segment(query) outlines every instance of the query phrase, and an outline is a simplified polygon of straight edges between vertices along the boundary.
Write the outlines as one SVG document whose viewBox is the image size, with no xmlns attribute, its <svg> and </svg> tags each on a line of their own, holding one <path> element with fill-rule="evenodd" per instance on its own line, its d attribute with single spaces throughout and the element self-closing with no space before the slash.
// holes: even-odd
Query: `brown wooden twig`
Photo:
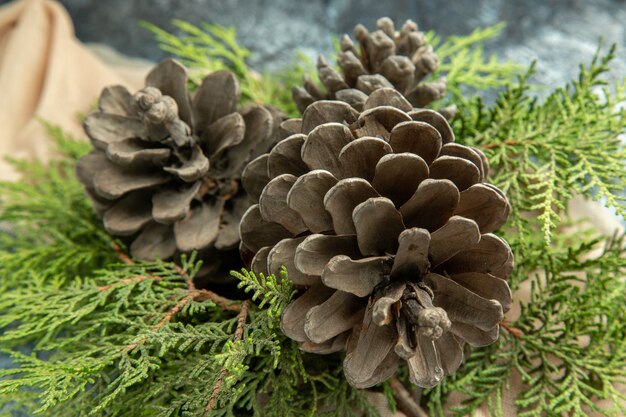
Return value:
<svg viewBox="0 0 626 417">
<path fill-rule="evenodd" d="M 173 268 L 180 276 L 184 278 L 188 288 L 187 295 L 180 300 L 172 309 L 168 311 L 158 323 L 153 327 L 152 331 L 157 331 L 166 324 L 172 321 L 175 315 L 182 311 L 184 307 L 192 301 L 200 302 L 207 301 L 211 301 L 225 311 L 241 312 L 243 308 L 241 303 L 221 296 L 211 291 L 202 289 L 197 289 L 192 279 L 184 269 L 178 265 L 174 264 Z M 98 291 L 106 291 L 116 286 L 144 281 L 148 279 L 161 280 L 160 276 L 142 275 L 133 277 L 126 278 L 117 282 L 100 287 Z M 122 249 L 116 242 L 112 242 L 112 247 L 118 259 L 127 265 L 135 265 L 135 263 Z M 148 338 L 144 337 L 139 340 L 124 347 L 119 353 L 126 353 L 142 345 Z"/>
<path fill-rule="evenodd" d="M 189 275 L 187 273 L 183 268 L 176 264 L 173 264 L 173 268 L 178 274 L 184 278 L 189 281 L 192 281 L 191 284 L 192 285 L 193 285 L 193 289 L 195 289 L 195 285 L 193 283 L 193 280 L 189 279 Z"/>
<path fill-rule="evenodd" d="M 242 306 L 240 302 L 235 301 L 219 295 L 211 291 L 204 289 L 197 289 L 193 280 L 189 276 L 185 270 L 178 265 L 174 264 L 174 270 L 185 279 L 190 293 L 194 294 L 193 301 L 200 302 L 209 300 L 225 311 L 232 311 L 237 312 L 241 311 Z"/>
<path fill-rule="evenodd" d="M 99 287 L 99 291 L 106 291 L 110 289 L 119 285 L 122 285 L 141 282 L 148 279 L 153 279 L 158 281 L 162 279 L 160 276 L 146 275 L 140 275 L 132 277 L 126 278 L 114 283 Z M 117 258 L 126 265 L 132 266 L 136 264 L 122 249 L 119 244 L 113 241 L 111 244 L 113 250 Z"/>
<path fill-rule="evenodd" d="M 249 309 L 251 304 L 250 300 L 245 300 L 241 307 L 241 310 L 237 317 L 237 326 L 233 338 L 233 342 L 236 343 L 241 340 L 247 319 Z M 203 417 L 206 417 L 215 407 L 217 396 L 219 393 L 224 379 L 228 371 L 224 366 L 221 370 L 208 403 L 203 413 Z"/>
<path fill-rule="evenodd" d="M 196 290 L 197 294 L 193 301 L 200 302 L 209 300 L 215 304 L 223 310 L 227 311 L 240 312 L 242 308 L 242 304 L 241 303 L 219 295 L 209 290 L 202 289 L 200 290 Z"/>
<path fill-rule="evenodd" d="M 122 249 L 116 242 L 112 242 L 112 244 L 111 245 L 114 251 L 117 258 L 122 262 L 127 265 L 134 265 L 135 263 Z"/>
<path fill-rule="evenodd" d="M 188 294 L 175 305 L 171 310 L 167 312 L 161 320 L 154 326 L 153 325 L 152 331 L 157 331 L 166 324 L 172 320 L 174 316 L 182 310 L 193 298 L 193 294 Z M 126 346 L 119 353 L 125 353 L 129 351 L 133 350 L 142 345 L 146 342 L 148 336 L 145 336 L 140 339 Z"/>
<path fill-rule="evenodd" d="M 396 400 L 398 410 L 410 417 L 428 417 L 428 415 L 418 403 L 414 400 L 409 392 L 399 380 L 394 377 L 389 380 L 392 391 Z"/>
<path fill-rule="evenodd" d="M 110 289 L 119 285 L 122 285 L 141 282 L 145 280 L 151 279 L 159 281 L 163 278 L 158 276 L 138 275 L 137 276 L 126 278 L 121 280 L 114 283 L 99 287 L 98 290 L 102 292 L 102 291 L 106 291 Z"/>
<path fill-rule="evenodd" d="M 487 144 L 482 146 L 482 148 L 487 149 L 491 149 L 496 148 L 502 146 L 511 146 L 520 144 L 520 142 L 515 140 L 508 140 L 508 141 L 493 143 Z"/>
<path fill-rule="evenodd" d="M 518 339 L 523 339 L 524 334 L 521 330 L 515 327 L 510 326 L 506 320 L 507 319 L 503 319 L 500 323 L 500 327 L 501 327 L 514 337 Z"/>
<path fill-rule="evenodd" d="M 175 315 L 179 313 L 183 308 L 193 300 L 194 294 L 190 293 L 179 301 L 157 324 L 153 327 L 153 331 L 157 331 L 167 323 L 171 321 Z"/>
<path fill-rule="evenodd" d="M 228 311 L 239 312 L 240 314 L 247 302 L 244 302 L 243 304 L 226 298 L 207 290 L 199 290 L 195 289 L 191 291 L 183 298 L 170 310 L 169 310 L 157 324 L 153 326 L 152 331 L 157 331 L 172 320 L 184 307 L 192 301 L 202 302 L 203 301 L 210 300 L 224 310 Z M 128 345 L 121 349 L 119 353 L 126 353 L 146 343 L 147 337 L 144 337 L 139 340 Z"/>
</svg>

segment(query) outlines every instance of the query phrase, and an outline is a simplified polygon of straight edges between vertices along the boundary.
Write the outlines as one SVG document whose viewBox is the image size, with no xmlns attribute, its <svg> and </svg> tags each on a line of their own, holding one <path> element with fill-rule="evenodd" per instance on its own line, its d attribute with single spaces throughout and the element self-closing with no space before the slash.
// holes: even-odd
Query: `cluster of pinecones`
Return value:
<svg viewBox="0 0 626 417">
<path fill-rule="evenodd" d="M 139 259 L 176 259 L 181 254 L 196 250 L 205 262 L 201 274 L 208 282 L 220 280 L 240 255 L 256 273 L 277 273 L 283 265 L 299 292 L 282 314 L 282 331 L 305 351 L 323 354 L 345 351 L 344 372 L 351 385 L 362 388 L 380 383 L 395 373 L 401 359 L 406 361 L 412 383 L 430 388 L 461 366 L 464 343 L 477 347 L 496 341 L 500 322 L 512 303 L 507 278 L 513 269 L 512 253 L 507 243 L 492 233 L 506 221 L 510 208 L 503 192 L 484 182 L 490 168 L 481 150 L 456 143 L 447 119 L 453 116 L 451 109 L 436 111 L 423 108 L 445 94 L 445 80 L 422 82 L 439 67 L 436 55 L 414 23 L 408 20 L 397 32 L 391 20 L 384 17 L 372 33 L 360 24 L 355 29 L 356 46 L 347 35 L 341 39 L 337 70 L 320 57 L 317 70 L 323 88 L 306 79 L 302 88 L 295 88 L 292 94 L 303 118 L 287 120 L 270 106 L 254 105 L 239 108 L 240 90 L 235 76 L 226 70 L 209 74 L 193 94 L 188 93 L 186 68 L 172 60 L 163 61 L 148 75 L 145 88 L 133 95 L 119 85 L 103 90 L 97 111 L 85 118 L 85 129 L 95 149 L 78 162 L 77 173 L 108 231 L 128 242 L 132 256 Z"/>
</svg>

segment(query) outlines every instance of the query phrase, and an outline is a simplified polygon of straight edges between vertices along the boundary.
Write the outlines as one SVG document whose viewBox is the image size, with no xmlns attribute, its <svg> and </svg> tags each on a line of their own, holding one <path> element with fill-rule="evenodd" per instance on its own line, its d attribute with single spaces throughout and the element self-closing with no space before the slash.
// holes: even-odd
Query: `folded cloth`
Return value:
<svg viewBox="0 0 626 417">
<path fill-rule="evenodd" d="M 60 4 L 51 0 L 18 0 L 0 8 L 0 180 L 15 179 L 17 175 L 10 165 L 5 162 L 6 157 L 47 160 L 50 152 L 50 141 L 41 122 L 45 120 L 59 126 L 78 137 L 83 136 L 79 114 L 88 112 L 95 104 L 100 91 L 106 85 L 121 84 L 134 89 L 139 88 L 141 77 L 129 77 L 127 72 L 123 75 L 103 63 L 89 50 L 76 39 L 70 17 Z M 147 68 L 137 68 L 145 75 Z"/>
</svg>

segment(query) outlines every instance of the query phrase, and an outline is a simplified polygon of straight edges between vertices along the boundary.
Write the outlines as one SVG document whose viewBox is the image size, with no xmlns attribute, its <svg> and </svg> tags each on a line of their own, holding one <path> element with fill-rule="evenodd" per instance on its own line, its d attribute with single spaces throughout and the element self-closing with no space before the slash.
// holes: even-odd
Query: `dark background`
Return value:
<svg viewBox="0 0 626 417">
<path fill-rule="evenodd" d="M 206 22 L 237 26 L 240 42 L 253 51 L 252 65 L 258 69 L 276 69 L 290 61 L 298 48 L 313 57 L 321 52 L 329 52 L 331 48 L 330 33 L 351 33 L 355 24 L 360 22 L 373 29 L 377 17 L 386 16 L 393 18 L 398 26 L 407 18 L 414 19 L 423 30 L 434 30 L 443 36 L 468 34 L 475 28 L 505 21 L 508 25 L 501 37 L 489 44 L 488 50 L 501 57 L 527 64 L 538 58 L 538 82 L 553 87 L 576 76 L 579 62 L 589 62 L 602 36 L 607 44 L 615 42 L 620 45 L 615 76 L 626 74 L 626 0 L 458 0 L 454 1 L 418 0 L 312 0 L 306 1 L 278 0 L 61 0 L 72 16 L 78 37 L 85 42 L 105 43 L 126 54 L 156 60 L 163 56 L 150 33 L 137 25 L 141 19 L 168 29 L 171 18 L 183 19 L 194 23 Z M 0 0 L 1 5 L 9 0 Z"/>
</svg>

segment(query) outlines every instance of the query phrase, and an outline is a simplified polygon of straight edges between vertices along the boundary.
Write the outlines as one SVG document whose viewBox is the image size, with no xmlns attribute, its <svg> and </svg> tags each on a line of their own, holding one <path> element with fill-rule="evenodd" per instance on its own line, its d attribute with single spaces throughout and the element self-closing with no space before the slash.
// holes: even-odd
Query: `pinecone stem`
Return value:
<svg viewBox="0 0 626 417">
<path fill-rule="evenodd" d="M 428 417 L 428 415 L 425 411 L 413 398 L 409 392 L 399 380 L 395 377 L 390 379 L 390 385 L 397 403 L 398 409 L 409 417 Z"/>
<path fill-rule="evenodd" d="M 418 325 L 419 321 L 419 312 L 423 310 L 423 307 L 419 305 L 416 299 L 408 299 L 402 305 L 404 313 L 409 321 L 410 322 L 415 325 Z"/>
</svg>

